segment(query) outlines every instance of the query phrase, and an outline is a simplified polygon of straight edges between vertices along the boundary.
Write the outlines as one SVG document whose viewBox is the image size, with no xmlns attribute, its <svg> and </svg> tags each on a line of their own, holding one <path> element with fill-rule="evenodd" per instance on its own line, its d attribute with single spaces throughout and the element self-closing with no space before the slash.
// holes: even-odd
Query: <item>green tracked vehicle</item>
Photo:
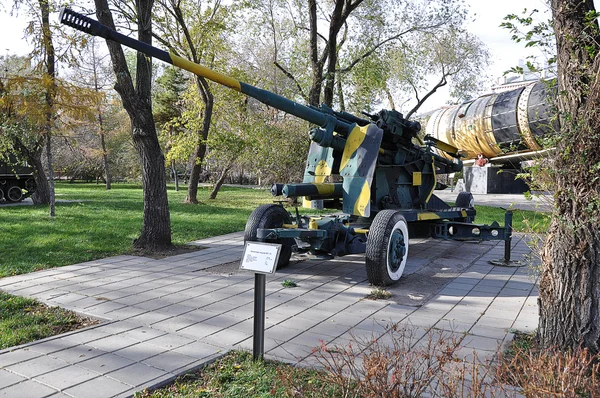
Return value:
<svg viewBox="0 0 600 398">
<path fill-rule="evenodd" d="M 22 162 L 18 162 L 15 156 L 9 155 L 4 157 L 7 161 L 0 160 L 0 204 L 5 203 L 17 203 L 32 195 L 35 191 L 36 185 L 33 173 L 33 169 Z"/>
</svg>

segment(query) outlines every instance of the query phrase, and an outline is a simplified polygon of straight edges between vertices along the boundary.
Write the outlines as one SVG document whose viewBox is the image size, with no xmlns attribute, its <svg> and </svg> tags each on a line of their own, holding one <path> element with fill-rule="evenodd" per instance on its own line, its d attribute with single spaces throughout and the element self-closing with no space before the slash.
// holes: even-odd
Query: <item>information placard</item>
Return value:
<svg viewBox="0 0 600 398">
<path fill-rule="evenodd" d="M 281 249 L 281 244 L 258 242 L 246 242 L 244 251 L 240 266 L 240 269 L 252 271 L 258 273 L 269 274 L 273 274 L 276 268 Z"/>
</svg>

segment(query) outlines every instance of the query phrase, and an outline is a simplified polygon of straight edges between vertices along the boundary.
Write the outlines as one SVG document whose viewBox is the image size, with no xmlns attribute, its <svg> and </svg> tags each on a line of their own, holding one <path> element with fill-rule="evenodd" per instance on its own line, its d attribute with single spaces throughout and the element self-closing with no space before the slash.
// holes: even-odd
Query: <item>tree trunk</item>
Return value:
<svg viewBox="0 0 600 398">
<path fill-rule="evenodd" d="M 208 199 L 215 200 L 220 189 L 224 183 L 233 164 L 233 162 L 228 165 L 228 166 L 224 168 L 211 193 Z"/>
<path fill-rule="evenodd" d="M 191 157 L 192 166 L 185 203 L 198 203 L 197 196 L 198 185 L 203 163 L 205 158 L 207 148 L 206 143 L 209 133 L 211 124 L 214 100 L 210 87 L 206 79 L 197 75 L 195 82 L 199 93 L 205 107 L 204 111 L 202 127 L 198 133 L 197 142 L 193 153 Z M 176 1 L 171 1 L 171 7 L 178 24 L 182 31 L 193 62 L 199 64 L 200 60 L 198 56 L 198 52 L 186 23 L 180 2 Z"/>
<path fill-rule="evenodd" d="M 195 149 L 191 160 L 192 164 L 192 168 L 189 179 L 188 186 L 187 195 L 184 201 L 186 203 L 198 204 L 197 195 L 198 188 L 199 184 L 199 179 L 202 168 L 201 162 L 199 163 L 198 159 L 203 158 L 205 153 L 206 149 L 205 145 L 198 145 Z"/>
<path fill-rule="evenodd" d="M 165 162 L 158 140 L 151 107 L 151 61 L 144 55 L 138 52 L 136 75 L 136 87 L 134 87 L 121 46 L 113 41 L 107 40 L 107 44 L 117 80 L 115 87 L 131 120 L 132 136 L 142 167 L 142 177 L 144 196 L 144 210 L 142 230 L 139 238 L 134 241 L 134 247 L 152 250 L 162 250 L 171 245 L 170 215 L 169 211 L 166 184 Z M 136 0 L 136 7 L 138 18 L 138 37 L 140 41 L 151 44 L 152 34 L 151 13 L 153 0 Z M 114 29 L 114 23 L 106 0 L 95 0 L 98 20 L 105 25 Z"/>
<path fill-rule="evenodd" d="M 175 189 L 176 192 L 180 191 L 179 190 L 179 178 L 178 173 L 176 168 L 176 164 L 175 160 L 172 160 L 171 162 L 171 166 L 174 177 Z"/>
<path fill-rule="evenodd" d="M 41 152 L 37 152 L 35 153 L 29 153 L 27 157 L 27 161 L 32 167 L 34 171 L 34 177 L 36 184 L 36 190 L 32 197 L 33 203 L 37 205 L 38 204 L 50 204 L 50 191 L 48 182 L 46 174 L 45 174 Z"/>
<path fill-rule="evenodd" d="M 309 93 L 309 104 L 315 106 L 320 106 L 320 100 L 323 76 L 323 70 L 324 60 L 319 59 L 318 48 L 318 41 L 317 26 L 318 22 L 317 15 L 317 7 L 316 0 L 308 0 L 310 32 L 310 46 L 309 50 L 312 70 L 312 84 Z"/>
<path fill-rule="evenodd" d="M 98 134 L 99 134 L 102 152 L 106 189 L 109 190 L 111 189 L 111 176 L 109 166 L 108 156 L 108 152 L 106 146 L 103 122 L 102 111 L 99 100 L 96 107 L 97 116 L 98 120 Z M 98 82 L 98 73 L 97 69 L 98 67 L 95 49 L 95 43 L 93 43 L 91 48 L 92 52 L 93 71 L 94 87 L 96 94 L 100 94 L 100 90 Z"/>
<path fill-rule="evenodd" d="M 192 169 L 189 182 L 187 195 L 184 202 L 196 204 L 198 203 L 197 196 L 198 187 L 200 175 L 207 150 L 206 143 L 210 129 L 214 102 L 214 98 L 206 80 L 200 77 L 196 77 L 196 83 L 197 87 L 205 106 L 203 118 L 202 130 L 200 132 L 192 158 Z"/>
<path fill-rule="evenodd" d="M 600 351 L 600 230 L 598 226 L 600 218 L 600 183 L 598 168 L 600 164 L 600 73 L 599 45 L 595 40 L 596 21 L 586 23 L 586 14 L 594 9 L 592 0 L 552 0 L 554 30 L 557 42 L 558 66 L 558 108 L 561 125 L 554 170 L 556 178 L 555 211 L 542 255 L 543 271 L 540 283 L 540 321 L 537 338 L 544 347 L 556 346 L 562 349 L 573 349 L 583 346 L 594 352 Z"/>
<path fill-rule="evenodd" d="M 341 112 L 345 112 L 346 110 L 345 106 L 345 102 L 342 84 L 342 80 L 339 76 L 336 80 L 336 82 L 339 106 L 339 111 Z M 339 68 L 339 61 L 338 63 L 338 70 Z"/>
<path fill-rule="evenodd" d="M 338 51 L 337 44 L 337 35 L 343 23 L 342 18 L 342 12 L 345 0 L 337 0 L 335 6 L 335 7 L 331 15 L 328 41 L 326 49 L 328 53 L 327 60 L 327 71 L 325 75 L 326 78 L 324 92 L 324 102 L 327 106 L 332 107 L 334 94 L 335 72 L 337 64 L 337 55 Z"/>
<path fill-rule="evenodd" d="M 55 193 L 54 176 L 52 164 L 51 138 L 51 128 L 49 127 L 47 128 L 46 143 L 46 150 L 47 160 L 48 176 L 49 198 L 49 213 L 50 217 L 55 217 Z"/>
<path fill-rule="evenodd" d="M 50 13 L 48 0 L 39 0 L 41 14 L 43 38 L 43 44 L 45 55 L 45 69 L 44 73 L 49 77 L 50 82 L 46 88 L 45 99 L 46 104 L 45 117 L 45 124 L 43 127 L 45 133 L 48 175 L 49 181 L 48 185 L 49 189 L 49 211 L 50 217 L 55 217 L 55 201 L 54 180 L 52 160 L 51 142 L 52 132 L 52 127 L 54 120 L 54 104 L 56 92 L 55 71 L 55 53 L 50 29 L 49 14 Z"/>
<path fill-rule="evenodd" d="M 105 139 L 105 135 L 103 131 L 103 127 L 102 117 L 99 112 L 99 134 L 101 143 L 101 147 L 103 155 L 103 162 L 105 179 L 106 185 L 106 189 L 109 190 L 111 189 L 111 177 L 109 165 L 108 154 L 106 147 Z"/>
<path fill-rule="evenodd" d="M 143 249 L 158 250 L 163 250 L 171 245 L 170 216 L 166 189 L 165 162 L 156 134 L 153 120 L 151 124 L 148 120 L 132 120 L 133 128 L 134 143 L 142 165 L 142 179 L 144 194 L 144 209 L 143 224 L 141 234 L 134 242 L 134 247 Z M 148 118 L 152 118 L 150 112 Z"/>
<path fill-rule="evenodd" d="M 321 90 L 323 86 L 324 66 L 327 61 L 327 70 L 325 74 L 324 103 L 331 108 L 333 101 L 338 51 L 339 51 L 337 38 L 340 31 L 350 14 L 361 4 L 363 0 L 335 0 L 333 9 L 329 15 L 329 30 L 327 40 L 321 56 L 318 53 L 318 39 L 317 28 L 318 24 L 316 0 L 308 0 L 309 24 L 309 50 L 312 69 L 312 85 L 309 94 L 309 103 L 315 106 L 319 106 Z"/>
</svg>

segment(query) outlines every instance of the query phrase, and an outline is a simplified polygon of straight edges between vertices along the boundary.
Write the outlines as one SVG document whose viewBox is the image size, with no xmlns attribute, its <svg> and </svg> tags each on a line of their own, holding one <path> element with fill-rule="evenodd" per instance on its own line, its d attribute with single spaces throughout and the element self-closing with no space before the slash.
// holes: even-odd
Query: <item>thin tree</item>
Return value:
<svg viewBox="0 0 600 398">
<path fill-rule="evenodd" d="M 102 71 L 101 63 L 102 59 L 97 53 L 95 38 L 93 38 L 91 42 L 91 64 L 93 84 L 93 88 L 97 95 L 98 100 L 96 104 L 96 109 L 98 129 L 98 134 L 100 141 L 103 161 L 105 180 L 106 189 L 110 191 L 111 187 L 112 179 L 110 170 L 107 146 L 106 141 L 105 125 L 102 107 L 102 103 L 105 97 L 102 93 L 101 75 Z"/>
<path fill-rule="evenodd" d="M 205 11 L 200 7 L 201 3 L 195 3 L 178 0 L 157 0 L 165 14 L 165 20 L 161 26 L 161 36 L 155 35 L 158 40 L 176 54 L 183 53 L 185 57 L 196 63 L 202 63 L 203 56 L 209 52 L 206 47 L 211 47 L 223 25 L 221 20 L 224 9 L 220 0 L 215 0 L 211 7 L 210 2 Z M 214 96 L 207 79 L 200 76 L 194 75 L 194 81 L 203 106 L 200 118 L 201 122 L 196 132 L 195 146 L 190 159 L 192 166 L 185 203 L 198 204 L 197 196 L 198 186 L 203 164 L 207 151 L 206 143 L 208 138 L 213 114 Z M 178 29 L 175 34 L 169 22 L 173 22 Z"/>
<path fill-rule="evenodd" d="M 167 159 L 170 160 L 171 171 L 175 184 L 176 191 L 179 191 L 179 182 L 178 173 L 176 165 L 178 151 L 172 150 L 178 134 L 183 130 L 181 119 L 183 108 L 181 96 L 185 93 L 187 80 L 182 70 L 176 67 L 168 67 L 160 77 L 156 79 L 157 87 L 154 93 L 154 118 L 161 131 L 161 137 L 164 143 L 165 150 Z"/>
<path fill-rule="evenodd" d="M 134 241 L 134 247 L 143 249 L 156 250 L 162 250 L 171 245 L 171 238 L 170 217 L 166 186 L 165 163 L 163 154 L 158 141 L 151 105 L 151 87 L 152 69 L 151 60 L 141 53 L 137 53 L 136 82 L 134 86 L 121 45 L 112 41 L 107 41 L 108 47 L 117 81 L 115 87 L 131 120 L 131 133 L 142 167 L 142 179 L 144 194 L 144 212 L 142 230 L 139 238 Z M 138 39 L 143 42 L 151 44 L 152 40 L 152 26 L 151 19 L 153 0 L 137 0 L 136 4 Z M 115 25 L 106 0 L 95 0 L 97 18 L 103 24 L 114 29 Z"/>
<path fill-rule="evenodd" d="M 47 166 L 49 183 L 49 213 L 51 217 L 55 217 L 55 200 L 54 177 L 52 162 L 52 155 L 51 144 L 52 130 L 55 114 L 54 105 L 56 94 L 55 54 L 49 20 L 50 8 L 48 0 L 39 0 L 42 24 L 43 48 L 45 54 L 44 71 L 43 69 L 45 85 L 45 122 L 43 127 L 46 143 Z"/>
</svg>

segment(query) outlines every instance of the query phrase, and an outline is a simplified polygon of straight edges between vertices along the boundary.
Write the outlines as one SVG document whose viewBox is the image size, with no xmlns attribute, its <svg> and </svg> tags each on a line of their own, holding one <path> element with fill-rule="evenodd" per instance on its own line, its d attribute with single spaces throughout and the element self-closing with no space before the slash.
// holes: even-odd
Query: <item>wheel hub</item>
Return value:
<svg viewBox="0 0 600 398">
<path fill-rule="evenodd" d="M 406 248 L 404 240 L 404 236 L 401 230 L 395 230 L 390 238 L 390 243 L 388 257 L 389 261 L 389 265 L 392 272 L 396 272 L 399 268 L 406 253 Z"/>
</svg>

